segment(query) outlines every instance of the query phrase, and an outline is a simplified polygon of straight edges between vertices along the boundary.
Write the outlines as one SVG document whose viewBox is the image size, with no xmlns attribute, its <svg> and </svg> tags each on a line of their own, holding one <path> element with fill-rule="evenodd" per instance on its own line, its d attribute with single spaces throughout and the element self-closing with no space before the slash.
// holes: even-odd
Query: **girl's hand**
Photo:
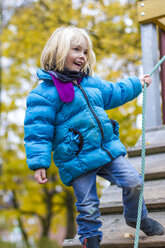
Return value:
<svg viewBox="0 0 165 248">
<path fill-rule="evenodd" d="M 140 79 L 142 87 L 144 87 L 144 83 L 148 84 L 147 85 L 147 87 L 151 84 L 152 80 L 149 74 L 144 75 L 141 79 Z"/>
<path fill-rule="evenodd" d="M 34 177 L 39 184 L 45 184 L 48 180 L 46 176 L 46 169 L 44 168 L 40 168 L 36 170 L 35 171 L 35 176 Z"/>
</svg>

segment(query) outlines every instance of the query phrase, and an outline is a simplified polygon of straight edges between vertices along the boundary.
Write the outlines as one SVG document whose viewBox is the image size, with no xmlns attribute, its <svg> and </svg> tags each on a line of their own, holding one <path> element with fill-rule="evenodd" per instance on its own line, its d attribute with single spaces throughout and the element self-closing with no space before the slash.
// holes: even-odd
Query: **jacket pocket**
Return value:
<svg viewBox="0 0 165 248">
<path fill-rule="evenodd" d="M 77 156 L 81 151 L 83 146 L 84 140 L 83 142 L 83 137 L 80 131 L 77 130 L 73 128 L 69 128 L 70 136 L 70 145 L 68 149 L 71 154 L 75 154 Z"/>
<path fill-rule="evenodd" d="M 112 124 L 114 133 L 118 136 L 116 137 L 119 137 L 119 125 L 117 121 L 112 119 L 110 119 L 111 123 Z"/>
</svg>

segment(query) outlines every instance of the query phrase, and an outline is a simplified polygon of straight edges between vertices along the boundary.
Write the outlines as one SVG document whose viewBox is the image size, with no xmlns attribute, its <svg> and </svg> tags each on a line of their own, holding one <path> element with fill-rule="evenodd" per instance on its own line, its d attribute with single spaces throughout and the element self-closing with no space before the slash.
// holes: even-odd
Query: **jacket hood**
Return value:
<svg viewBox="0 0 165 248">
<path fill-rule="evenodd" d="M 51 80 L 52 82 L 52 78 L 50 74 L 49 76 L 49 73 L 42 69 L 38 69 L 37 71 L 37 75 L 40 81 L 41 80 Z"/>
</svg>

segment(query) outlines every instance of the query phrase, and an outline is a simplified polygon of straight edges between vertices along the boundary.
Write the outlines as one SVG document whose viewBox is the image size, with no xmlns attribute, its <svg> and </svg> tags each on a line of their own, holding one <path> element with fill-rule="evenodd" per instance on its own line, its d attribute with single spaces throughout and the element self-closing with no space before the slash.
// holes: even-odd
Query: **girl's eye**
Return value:
<svg viewBox="0 0 165 248">
<path fill-rule="evenodd" d="M 77 48 L 75 48 L 72 50 L 79 51 L 79 48 L 75 47 Z"/>
</svg>

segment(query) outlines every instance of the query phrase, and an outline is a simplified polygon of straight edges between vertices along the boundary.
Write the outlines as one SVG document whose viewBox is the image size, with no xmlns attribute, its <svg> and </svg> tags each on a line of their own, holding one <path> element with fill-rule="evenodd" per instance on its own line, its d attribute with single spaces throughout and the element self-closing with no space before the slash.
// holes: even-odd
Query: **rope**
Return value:
<svg viewBox="0 0 165 248">
<path fill-rule="evenodd" d="M 142 154 L 141 152 L 142 160 L 141 172 L 142 180 L 142 184 L 139 196 L 138 211 L 136 226 L 136 231 L 135 235 L 134 248 L 138 248 L 139 238 L 140 227 L 141 221 L 142 206 L 143 198 L 144 185 L 145 171 L 145 118 L 146 100 L 146 91 L 147 85 L 145 82 L 143 89 L 143 94 L 142 111 Z M 165 60 L 165 56 L 163 56 L 163 57 L 155 66 L 150 73 L 150 76 L 152 76 L 152 75 L 156 70 Z"/>
</svg>

